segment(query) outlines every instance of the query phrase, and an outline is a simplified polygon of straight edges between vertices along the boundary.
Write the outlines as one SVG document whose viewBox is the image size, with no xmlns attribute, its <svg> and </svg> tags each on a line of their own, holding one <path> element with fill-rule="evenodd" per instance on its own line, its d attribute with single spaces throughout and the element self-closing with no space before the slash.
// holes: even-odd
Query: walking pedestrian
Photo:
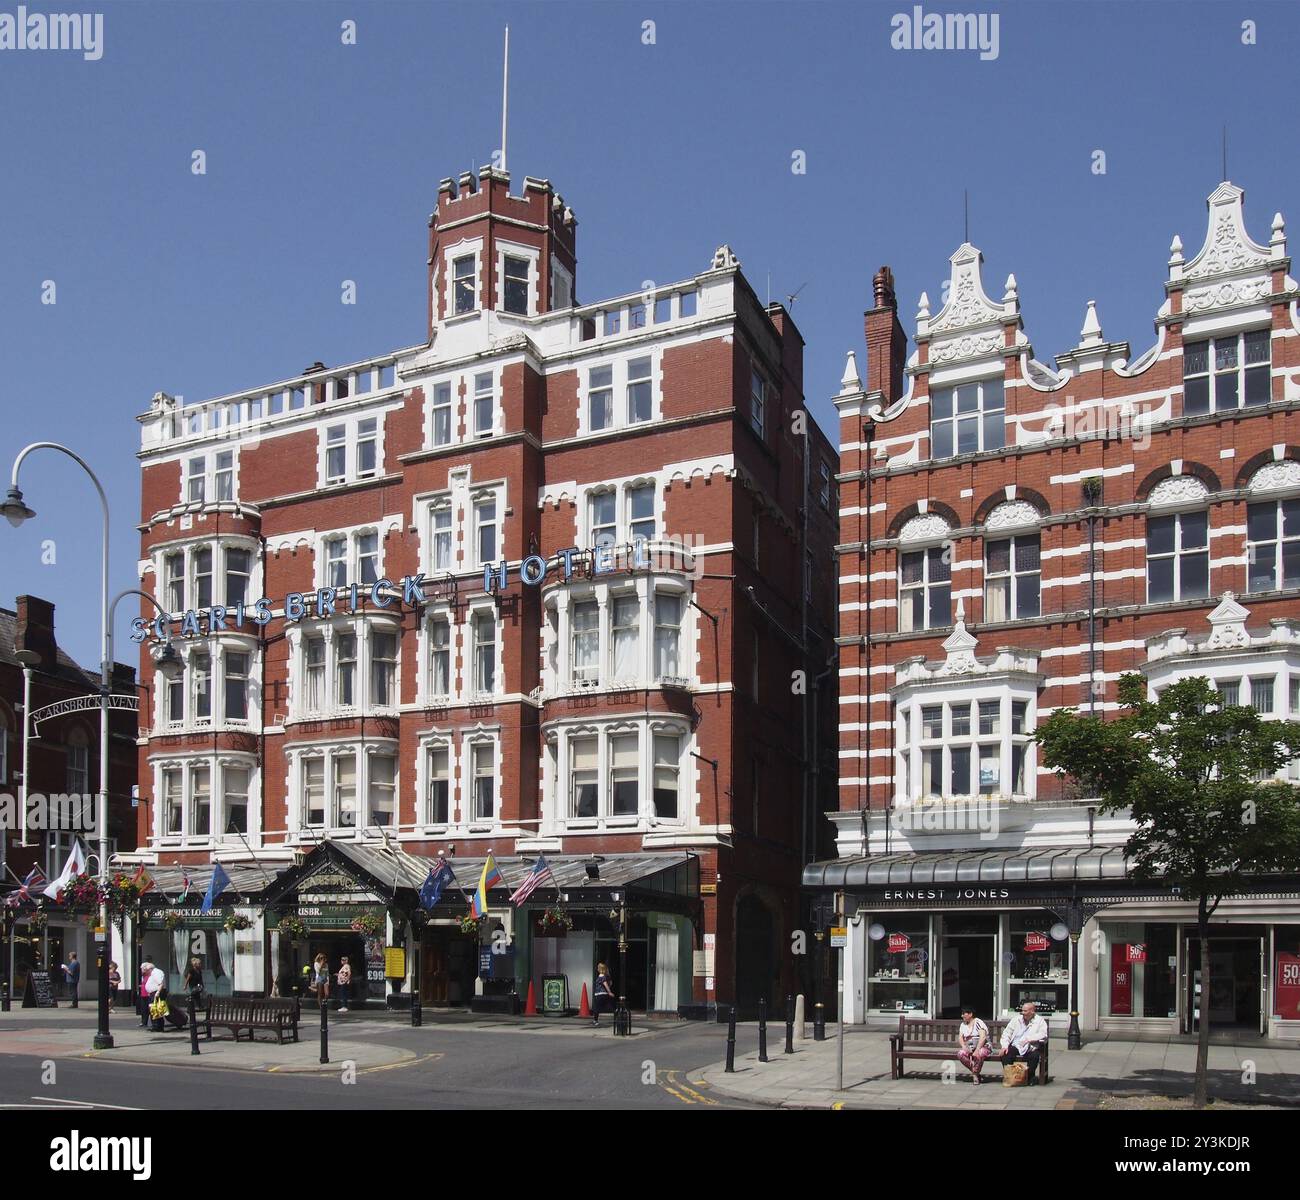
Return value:
<svg viewBox="0 0 1300 1200">
<path fill-rule="evenodd" d="M 144 990 L 147 1003 L 146 1012 L 149 1018 L 149 1029 L 154 1032 L 163 1032 L 165 1028 L 162 1015 L 155 1016 L 153 1009 L 155 1004 L 166 1005 L 166 978 L 164 972 L 150 961 L 142 964 L 142 973 L 145 974 Z"/>
<path fill-rule="evenodd" d="M 337 977 L 339 993 L 339 1013 L 348 1013 L 352 973 L 348 957 L 343 955 Z"/>
<path fill-rule="evenodd" d="M 192 956 L 183 979 L 183 986 L 188 992 L 196 1008 L 202 1005 L 204 993 L 204 986 L 202 963 L 200 957 Z"/>
<path fill-rule="evenodd" d="M 67 963 L 61 965 L 70 992 L 72 1008 L 76 1008 L 80 1005 L 78 993 L 81 974 L 81 967 L 76 952 L 71 952 Z"/>
<path fill-rule="evenodd" d="M 137 1003 L 140 1013 L 140 1023 L 142 1028 L 147 1028 L 149 1023 L 149 1009 L 150 997 L 148 991 L 148 981 L 153 968 L 153 963 L 146 961 L 140 965 L 140 977 L 137 992 Z"/>
<path fill-rule="evenodd" d="M 615 998 L 607 964 L 600 961 L 597 965 L 597 972 L 594 984 L 593 1009 L 593 1026 L 599 1026 L 599 1017 L 602 1012 L 613 1010 Z"/>
<path fill-rule="evenodd" d="M 108 1006 L 111 1011 L 114 1007 L 114 1003 L 117 992 L 120 990 L 122 980 L 120 971 L 116 962 L 110 962 L 108 975 L 109 987 L 109 993 Z"/>
<path fill-rule="evenodd" d="M 320 1005 L 327 1003 L 329 992 L 329 984 L 330 976 L 327 957 L 322 953 L 318 953 L 312 964 L 309 989 L 317 998 Z"/>
</svg>

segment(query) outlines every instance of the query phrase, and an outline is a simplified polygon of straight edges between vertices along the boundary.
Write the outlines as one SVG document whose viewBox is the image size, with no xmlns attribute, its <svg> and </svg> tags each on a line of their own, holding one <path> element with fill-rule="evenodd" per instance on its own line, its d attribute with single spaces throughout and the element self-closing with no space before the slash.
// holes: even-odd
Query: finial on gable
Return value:
<svg viewBox="0 0 1300 1200">
<path fill-rule="evenodd" d="M 1096 302 L 1090 299 L 1087 303 L 1087 309 L 1083 326 L 1081 330 L 1081 345 L 1094 345 L 1103 341 L 1103 334 L 1096 308 Z"/>
<path fill-rule="evenodd" d="M 855 351 L 848 351 L 844 372 L 841 381 L 840 395 L 847 395 L 862 391 L 862 384 L 857 367 Z"/>
</svg>

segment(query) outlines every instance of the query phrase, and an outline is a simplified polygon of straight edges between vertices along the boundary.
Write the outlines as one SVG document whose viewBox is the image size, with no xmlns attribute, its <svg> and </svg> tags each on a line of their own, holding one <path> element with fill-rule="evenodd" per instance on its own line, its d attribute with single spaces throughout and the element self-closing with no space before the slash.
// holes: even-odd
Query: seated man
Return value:
<svg viewBox="0 0 1300 1200">
<path fill-rule="evenodd" d="M 1049 1032 L 1045 1020 L 1036 1014 L 1036 1005 L 1032 1002 L 1026 1002 L 1018 1015 L 1008 1022 L 1001 1035 L 1002 1059 L 1004 1065 L 1017 1061 L 1024 1061 L 1028 1069 L 1028 1086 L 1035 1085 L 1042 1049 L 1048 1040 Z"/>
</svg>

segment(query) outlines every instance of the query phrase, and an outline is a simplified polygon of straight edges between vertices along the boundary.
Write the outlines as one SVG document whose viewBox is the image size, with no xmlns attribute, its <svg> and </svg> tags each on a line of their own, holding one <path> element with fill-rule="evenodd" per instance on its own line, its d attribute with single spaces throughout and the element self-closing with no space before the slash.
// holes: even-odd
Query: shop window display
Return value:
<svg viewBox="0 0 1300 1200">
<path fill-rule="evenodd" d="M 1279 925 L 1274 928 L 1274 962 L 1273 981 L 1274 1015 L 1280 1019 L 1289 1020 L 1300 1020 L 1300 925 Z"/>
<path fill-rule="evenodd" d="M 931 954 L 929 924 L 927 918 L 908 915 L 901 919 L 883 916 L 868 927 L 868 1005 L 872 1012 L 908 1014 L 922 1017 L 926 1012 Z"/>
<path fill-rule="evenodd" d="M 1009 998 L 1008 1011 L 1017 1011 L 1025 1002 L 1034 1001 L 1041 1016 L 1069 1012 L 1070 943 L 1064 926 L 1050 912 L 1014 913 L 1011 918 L 1009 943 L 1004 953 L 1008 967 Z"/>
<path fill-rule="evenodd" d="M 1177 927 L 1172 924 L 1142 923 L 1103 923 L 1101 927 L 1105 939 L 1102 952 L 1101 1007 L 1106 1016 L 1170 1018 L 1177 1015 Z"/>
</svg>

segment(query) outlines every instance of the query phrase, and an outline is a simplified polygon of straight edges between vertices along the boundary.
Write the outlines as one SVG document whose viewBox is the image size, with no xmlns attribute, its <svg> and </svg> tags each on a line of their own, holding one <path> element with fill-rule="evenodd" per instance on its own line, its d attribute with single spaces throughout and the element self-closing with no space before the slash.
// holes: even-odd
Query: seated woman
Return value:
<svg viewBox="0 0 1300 1200">
<path fill-rule="evenodd" d="M 962 1020 L 958 1033 L 958 1060 L 971 1071 L 972 1084 L 977 1085 L 981 1082 L 980 1073 L 984 1062 L 990 1055 L 992 1048 L 989 1030 L 985 1022 L 976 1016 L 972 1006 L 962 1006 Z"/>
</svg>

